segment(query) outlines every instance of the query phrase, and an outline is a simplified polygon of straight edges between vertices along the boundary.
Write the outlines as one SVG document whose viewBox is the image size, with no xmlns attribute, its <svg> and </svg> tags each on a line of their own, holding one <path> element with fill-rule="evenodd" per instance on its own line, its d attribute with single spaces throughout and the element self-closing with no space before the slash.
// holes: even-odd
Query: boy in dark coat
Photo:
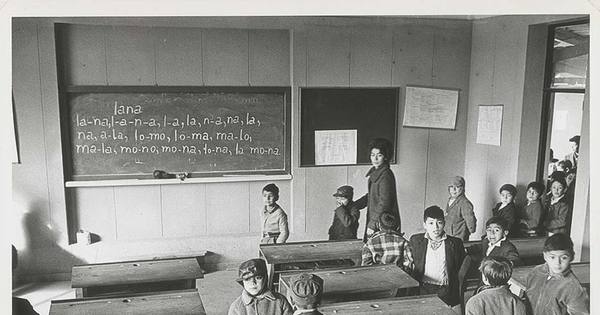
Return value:
<svg viewBox="0 0 600 315">
<path fill-rule="evenodd" d="M 423 219 L 426 232 L 413 235 L 410 239 L 410 245 L 413 252 L 414 265 L 413 276 L 420 284 L 420 295 L 437 293 L 440 298 L 448 305 L 453 306 L 460 304 L 459 285 L 458 273 L 465 256 L 465 250 L 462 241 L 458 238 L 445 235 L 444 228 L 445 223 L 443 210 L 437 206 L 432 206 L 425 209 Z"/>
<path fill-rule="evenodd" d="M 360 211 L 354 206 L 353 197 L 353 187 L 349 186 L 340 186 L 333 195 L 336 199 L 337 207 L 334 211 L 334 216 L 332 224 L 329 230 L 329 240 L 335 240 L 356 239 L 357 237 L 358 222 L 360 215 Z"/>
<path fill-rule="evenodd" d="M 503 257 L 509 260 L 514 265 L 518 265 L 520 262 L 519 254 L 517 249 L 507 238 L 508 233 L 507 226 L 508 225 L 505 219 L 501 217 L 491 217 L 486 223 L 486 238 L 483 239 L 480 244 L 476 244 L 468 248 L 467 251 L 477 266 L 478 266 L 484 257 L 492 256 L 495 257 Z"/>
<path fill-rule="evenodd" d="M 517 217 L 518 212 L 516 206 L 514 202 L 514 198 L 516 197 L 517 191 L 516 187 L 511 184 L 503 184 L 499 190 L 500 196 L 500 202 L 496 204 L 492 211 L 492 215 L 502 217 L 506 220 L 508 225 L 507 228 L 510 236 L 514 237 L 520 232 L 519 229 Z"/>
</svg>

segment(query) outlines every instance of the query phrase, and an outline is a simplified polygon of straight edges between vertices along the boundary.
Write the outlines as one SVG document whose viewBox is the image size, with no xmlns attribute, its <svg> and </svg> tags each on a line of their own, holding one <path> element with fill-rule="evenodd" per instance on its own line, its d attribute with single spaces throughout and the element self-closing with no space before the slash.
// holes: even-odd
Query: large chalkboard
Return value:
<svg viewBox="0 0 600 315">
<path fill-rule="evenodd" d="M 398 111 L 399 88 L 301 88 L 301 166 L 315 166 L 315 131 L 332 130 L 356 130 L 356 164 L 370 164 L 370 155 L 368 151 L 368 142 L 374 138 L 385 138 L 392 142 L 395 150 L 390 162 L 395 164 L 395 157 Z"/>
<path fill-rule="evenodd" d="M 116 87 L 69 87 L 62 116 L 66 127 L 64 140 L 71 180 L 115 179 L 128 178 L 151 178 L 153 170 L 162 170 L 170 173 L 189 172 L 192 177 L 243 174 L 289 174 L 290 154 L 290 88 L 268 87 Z"/>
</svg>

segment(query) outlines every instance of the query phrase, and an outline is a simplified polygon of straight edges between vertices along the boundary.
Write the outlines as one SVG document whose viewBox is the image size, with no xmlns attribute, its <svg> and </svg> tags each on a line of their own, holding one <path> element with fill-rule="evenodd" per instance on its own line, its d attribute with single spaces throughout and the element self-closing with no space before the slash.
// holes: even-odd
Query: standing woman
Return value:
<svg viewBox="0 0 600 315">
<path fill-rule="evenodd" d="M 366 175 L 368 178 L 368 193 L 356 201 L 360 209 L 367 205 L 366 228 L 363 240 L 366 241 L 372 234 L 378 230 L 377 225 L 380 215 L 384 212 L 389 212 L 396 218 L 398 225 L 398 231 L 400 231 L 401 222 L 397 200 L 395 177 L 389 166 L 390 159 L 393 153 L 392 146 L 389 140 L 381 138 L 375 138 L 369 144 L 370 159 L 373 166 Z"/>
</svg>

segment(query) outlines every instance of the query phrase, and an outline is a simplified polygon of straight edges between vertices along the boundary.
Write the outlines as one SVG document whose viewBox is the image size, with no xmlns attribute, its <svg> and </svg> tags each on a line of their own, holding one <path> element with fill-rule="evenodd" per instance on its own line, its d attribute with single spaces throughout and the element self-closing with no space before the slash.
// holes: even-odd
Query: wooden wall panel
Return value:
<svg viewBox="0 0 600 315">
<path fill-rule="evenodd" d="M 249 194 L 249 190 L 248 183 L 241 182 L 237 183 L 218 183 L 207 185 L 206 189 L 207 221 L 208 219 L 207 234 L 214 235 L 250 233 L 249 221 L 250 223 Z"/>
<path fill-rule="evenodd" d="M 379 27 L 377 28 L 365 28 L 360 31 L 352 32 L 350 40 L 351 49 L 350 56 L 350 86 L 390 86 L 392 78 L 392 66 L 393 34 L 391 29 L 386 27 Z"/>
<path fill-rule="evenodd" d="M 307 41 L 308 48 L 307 75 L 307 85 L 312 86 L 349 86 L 349 64 L 350 46 L 349 35 L 340 31 L 342 29 L 316 29 L 308 32 Z"/>
<path fill-rule="evenodd" d="M 62 55 L 66 63 L 64 68 L 66 84 L 73 85 L 107 85 L 106 42 L 106 37 L 107 27 L 87 25 L 70 24 L 60 29 L 64 31 L 64 40 L 58 53 Z"/>
<path fill-rule="evenodd" d="M 235 29 L 228 30 L 222 29 L 207 29 L 203 31 L 203 63 L 204 67 L 203 71 L 204 81 L 206 85 L 240 85 L 244 86 L 249 84 L 249 68 L 248 53 L 249 49 L 248 38 L 248 31 Z"/>
<path fill-rule="evenodd" d="M 101 241 L 113 241 L 117 239 L 115 198 L 115 192 L 113 187 L 87 187 L 78 189 L 72 194 L 73 202 L 73 208 L 69 211 L 75 215 L 75 225 L 78 230 L 82 229 L 98 235 Z"/>
<path fill-rule="evenodd" d="M 155 34 L 156 58 L 156 80 L 158 85 L 203 85 L 202 75 L 203 71 L 202 54 L 202 30 L 195 28 L 158 28 L 153 30 Z"/>
<path fill-rule="evenodd" d="M 107 74 L 109 85 L 156 85 L 155 42 L 152 28 L 118 26 L 120 27 L 108 27 L 106 34 Z"/>
<path fill-rule="evenodd" d="M 294 216 L 291 227 L 294 232 L 290 237 L 290 240 L 300 240 L 305 239 L 304 235 L 306 232 L 306 169 L 299 167 L 300 157 L 300 124 L 301 120 L 300 87 L 306 86 L 307 78 L 307 48 L 308 48 L 306 32 L 301 30 L 293 30 L 291 34 L 292 38 L 292 79 L 293 83 L 292 96 L 292 160 L 293 179 L 291 185 L 291 205 L 294 210 Z"/>
<path fill-rule="evenodd" d="M 162 226 L 160 186 L 124 186 L 115 188 L 116 225 L 117 227 L 117 239 L 121 241 L 148 238 L 158 238 L 163 236 Z"/>
<path fill-rule="evenodd" d="M 249 30 L 249 75 L 249 84 L 253 86 L 289 86 L 291 81 L 290 78 L 290 32 L 287 30 Z"/>
<path fill-rule="evenodd" d="M 165 237 L 190 237 L 206 235 L 207 227 L 206 188 L 206 184 L 184 184 L 180 185 L 160 185 L 163 235 Z"/>
</svg>

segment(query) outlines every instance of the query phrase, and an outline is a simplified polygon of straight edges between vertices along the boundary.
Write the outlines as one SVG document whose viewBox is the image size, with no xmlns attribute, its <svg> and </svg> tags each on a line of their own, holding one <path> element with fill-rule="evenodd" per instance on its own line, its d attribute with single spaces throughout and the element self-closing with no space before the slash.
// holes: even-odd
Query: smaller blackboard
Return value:
<svg viewBox="0 0 600 315">
<path fill-rule="evenodd" d="M 340 131 L 350 135 L 355 131 L 356 135 L 356 162 L 337 164 L 342 165 L 370 164 L 370 155 L 368 151 L 368 142 L 374 138 L 386 138 L 392 142 L 394 151 L 390 162 L 395 163 L 396 148 L 399 87 L 391 88 L 301 88 L 301 140 L 300 147 L 301 155 L 300 166 L 317 166 L 315 155 L 315 134 L 324 131 Z"/>
</svg>

